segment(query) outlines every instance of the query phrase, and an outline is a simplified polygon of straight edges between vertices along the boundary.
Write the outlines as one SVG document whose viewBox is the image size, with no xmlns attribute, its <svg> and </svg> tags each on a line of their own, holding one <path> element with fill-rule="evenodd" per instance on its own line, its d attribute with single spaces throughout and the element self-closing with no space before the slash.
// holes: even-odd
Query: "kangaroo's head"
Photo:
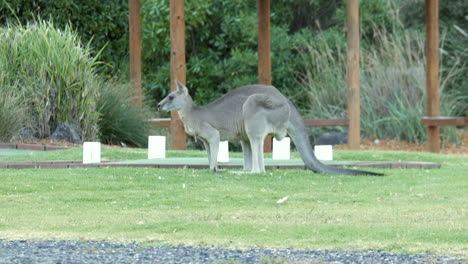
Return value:
<svg viewBox="0 0 468 264">
<path fill-rule="evenodd" d="M 172 92 L 161 101 L 158 105 L 158 110 L 166 111 L 179 110 L 183 108 L 187 103 L 191 102 L 191 98 L 188 92 L 188 89 L 182 83 L 177 80 L 176 81 L 177 90 L 176 90 Z"/>
</svg>

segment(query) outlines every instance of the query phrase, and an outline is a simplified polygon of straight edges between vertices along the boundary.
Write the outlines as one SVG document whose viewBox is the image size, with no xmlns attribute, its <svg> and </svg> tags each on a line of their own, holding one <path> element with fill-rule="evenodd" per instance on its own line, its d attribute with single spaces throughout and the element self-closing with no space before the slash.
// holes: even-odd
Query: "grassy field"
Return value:
<svg viewBox="0 0 468 264">
<path fill-rule="evenodd" d="M 434 161 L 443 163 L 442 169 L 375 170 L 386 173 L 386 177 L 327 175 L 298 170 L 270 170 L 263 174 L 211 173 L 207 170 L 186 170 L 134 168 L 108 168 L 0 170 L 0 239 L 104 239 L 114 241 L 135 241 L 152 244 L 214 245 L 231 248 L 259 247 L 362 250 L 367 249 L 383 249 L 388 251 L 409 253 L 422 252 L 468 254 L 468 159 L 464 157 L 411 152 L 341 151 L 334 156 L 339 160 L 394 161 Z M 0 156 L 0 161 L 43 160 L 80 160 L 81 148 L 28 155 Z M 103 159 L 143 159 L 147 151 L 140 149 L 103 148 Z M 205 156 L 204 151 L 168 152 L 171 157 L 187 156 L 196 157 Z M 276 202 L 285 197 L 289 198 L 282 203 Z"/>
</svg>

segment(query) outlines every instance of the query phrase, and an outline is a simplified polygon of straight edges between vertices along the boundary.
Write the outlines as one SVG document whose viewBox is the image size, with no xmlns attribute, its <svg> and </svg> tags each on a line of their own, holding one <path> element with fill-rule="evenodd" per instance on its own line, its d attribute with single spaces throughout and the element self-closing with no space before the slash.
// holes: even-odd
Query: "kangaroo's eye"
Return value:
<svg viewBox="0 0 468 264">
<path fill-rule="evenodd" d="M 175 97 L 171 96 L 170 95 L 169 100 L 173 100 L 174 98 Z"/>
</svg>

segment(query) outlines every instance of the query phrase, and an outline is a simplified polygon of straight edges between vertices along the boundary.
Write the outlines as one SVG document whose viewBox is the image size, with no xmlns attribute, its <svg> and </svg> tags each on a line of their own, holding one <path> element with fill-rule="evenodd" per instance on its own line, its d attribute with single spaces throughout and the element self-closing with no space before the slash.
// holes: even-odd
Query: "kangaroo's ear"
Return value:
<svg viewBox="0 0 468 264">
<path fill-rule="evenodd" d="M 185 95 L 188 95 L 188 91 L 187 87 L 183 85 L 180 81 L 176 79 L 176 84 L 177 90 L 181 92 Z"/>
</svg>

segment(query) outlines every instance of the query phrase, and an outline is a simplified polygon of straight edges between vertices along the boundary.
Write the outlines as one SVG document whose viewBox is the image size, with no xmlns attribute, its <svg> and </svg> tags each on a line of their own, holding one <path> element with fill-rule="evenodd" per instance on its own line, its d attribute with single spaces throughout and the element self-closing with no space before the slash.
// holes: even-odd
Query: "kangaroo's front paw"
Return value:
<svg viewBox="0 0 468 264">
<path fill-rule="evenodd" d="M 265 173 L 265 172 L 264 168 L 262 171 L 262 169 L 259 169 L 255 170 L 251 170 L 250 173 Z"/>
<path fill-rule="evenodd" d="M 213 173 L 217 173 L 217 174 L 221 173 L 225 173 L 228 171 L 226 169 L 222 169 L 216 168 L 215 170 L 211 169 L 209 170 Z"/>
</svg>

